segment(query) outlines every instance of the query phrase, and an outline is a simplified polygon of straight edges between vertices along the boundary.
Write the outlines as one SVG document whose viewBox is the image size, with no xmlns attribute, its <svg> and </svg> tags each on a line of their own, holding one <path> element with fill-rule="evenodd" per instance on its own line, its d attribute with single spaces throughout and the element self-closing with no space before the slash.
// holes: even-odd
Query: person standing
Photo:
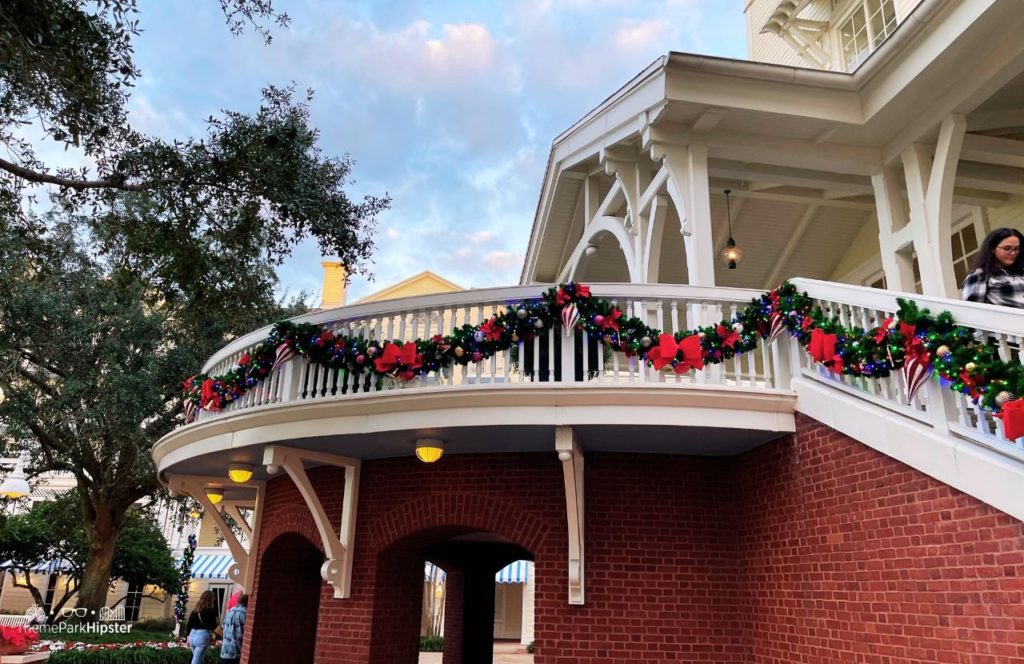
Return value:
<svg viewBox="0 0 1024 664">
<path fill-rule="evenodd" d="M 237 604 L 225 615 L 223 627 L 223 638 L 220 653 L 220 664 L 239 664 L 247 614 L 248 595 L 243 593 L 238 596 Z"/>
<path fill-rule="evenodd" d="M 202 593 L 196 606 L 190 614 L 187 625 L 188 637 L 188 644 L 192 650 L 192 657 L 191 664 L 202 664 L 204 656 L 212 641 L 214 632 L 218 627 L 218 614 L 215 595 L 212 591 L 208 590 Z"/>
<path fill-rule="evenodd" d="M 992 231 L 985 239 L 979 251 L 975 268 L 965 279 L 962 290 L 962 295 L 964 300 L 1018 308 L 1024 308 L 1024 254 L 1021 253 L 1024 242 L 1024 234 L 1013 228 L 1000 228 Z"/>
</svg>

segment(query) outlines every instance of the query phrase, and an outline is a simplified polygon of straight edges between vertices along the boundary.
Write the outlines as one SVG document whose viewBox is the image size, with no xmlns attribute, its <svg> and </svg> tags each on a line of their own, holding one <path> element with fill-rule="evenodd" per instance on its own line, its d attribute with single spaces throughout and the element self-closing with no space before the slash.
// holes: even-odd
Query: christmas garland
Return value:
<svg viewBox="0 0 1024 664">
<path fill-rule="evenodd" d="M 187 545 L 184 549 L 179 574 L 179 585 L 174 607 L 175 628 L 176 632 L 185 624 L 185 616 L 189 600 L 188 591 L 192 576 L 192 567 L 197 546 L 197 539 L 195 535 L 189 535 Z"/>
<path fill-rule="evenodd" d="M 799 342 L 816 361 L 835 373 L 866 378 L 885 378 L 895 371 L 904 372 L 908 402 L 934 371 L 951 390 L 967 395 L 978 405 L 1002 418 L 1007 439 L 1024 436 L 1024 400 L 1014 396 L 1024 394 L 1024 366 L 1000 360 L 996 350 L 979 331 L 955 324 L 949 311 L 934 315 L 901 298 L 898 313 L 873 330 L 847 326 L 813 306 L 811 299 L 789 283 L 762 294 L 730 320 L 673 335 L 656 330 L 604 299 L 592 297 L 588 286 L 572 282 L 548 289 L 539 299 L 512 304 L 478 325 L 464 325 L 449 334 L 414 340 L 380 340 L 344 335 L 316 325 L 286 321 L 275 324 L 267 339 L 241 358 L 230 372 L 216 377 L 201 373 L 184 381 L 185 421 L 192 422 L 200 410 L 218 411 L 245 394 L 296 354 L 323 368 L 343 370 L 356 375 L 391 376 L 404 382 L 439 369 L 481 362 L 557 326 L 584 332 L 613 350 L 650 364 L 657 370 L 670 370 L 678 374 L 702 369 L 705 364 L 717 364 L 754 349 L 762 339 L 772 343 L 784 330 Z"/>
</svg>

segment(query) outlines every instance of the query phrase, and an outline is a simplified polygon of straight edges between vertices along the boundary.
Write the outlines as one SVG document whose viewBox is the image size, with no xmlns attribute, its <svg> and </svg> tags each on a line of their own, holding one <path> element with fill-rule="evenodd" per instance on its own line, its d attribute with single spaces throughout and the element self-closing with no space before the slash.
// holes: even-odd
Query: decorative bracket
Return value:
<svg viewBox="0 0 1024 664">
<path fill-rule="evenodd" d="M 349 598 L 351 593 L 351 581 L 358 496 L 358 489 L 361 461 L 353 458 L 274 445 L 266 448 L 263 461 L 269 473 L 276 473 L 278 468 L 283 468 L 297 487 L 313 517 L 321 538 L 327 559 L 321 569 L 321 577 L 334 587 L 334 598 Z M 345 481 L 341 525 L 337 533 L 333 527 L 308 477 L 304 464 L 307 460 L 317 464 L 338 466 L 345 469 Z"/>
<path fill-rule="evenodd" d="M 215 525 L 223 536 L 235 563 L 227 570 L 227 576 L 247 592 L 251 589 L 250 566 L 250 552 L 245 549 L 225 520 L 222 513 L 210 500 L 205 491 L 209 488 L 242 487 L 256 488 L 257 494 L 255 510 L 262 495 L 263 482 L 254 480 L 239 484 L 226 482 L 223 478 L 191 475 L 169 475 L 169 489 L 176 494 L 187 494 L 199 502 L 214 521 Z M 252 544 L 252 530 L 238 511 L 239 504 L 245 505 L 246 501 L 233 500 L 229 504 L 233 511 L 232 515 L 236 520 L 248 539 Z"/>
<path fill-rule="evenodd" d="M 568 600 L 570 605 L 584 605 L 584 461 L 581 448 L 572 427 L 566 426 L 558 426 L 555 433 L 555 446 L 559 459 L 562 463 L 566 500 L 568 535 Z"/>
</svg>

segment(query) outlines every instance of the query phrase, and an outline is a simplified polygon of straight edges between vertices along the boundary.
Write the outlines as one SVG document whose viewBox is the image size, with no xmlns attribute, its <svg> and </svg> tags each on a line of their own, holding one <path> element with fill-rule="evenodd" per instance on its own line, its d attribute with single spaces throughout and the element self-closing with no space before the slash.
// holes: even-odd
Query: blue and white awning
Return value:
<svg viewBox="0 0 1024 664">
<path fill-rule="evenodd" d="M 70 564 L 62 559 L 55 559 L 47 561 L 42 561 L 37 563 L 29 569 L 30 573 L 49 574 L 71 568 Z M 13 560 L 8 560 L 0 563 L 0 570 L 9 570 L 13 568 L 20 570 L 25 569 L 19 565 L 16 565 Z"/>
<path fill-rule="evenodd" d="M 228 579 L 227 573 L 234 561 L 230 554 L 199 554 L 194 557 L 191 572 L 192 578 L 199 579 Z"/>
<path fill-rule="evenodd" d="M 495 579 L 496 583 L 526 583 L 528 577 L 529 561 L 521 560 L 512 563 L 499 571 L 496 575 Z M 430 582 L 434 569 L 434 564 L 427 562 L 425 565 L 425 580 Z M 438 568 L 437 570 L 439 579 L 444 579 L 444 571 Z"/>
</svg>

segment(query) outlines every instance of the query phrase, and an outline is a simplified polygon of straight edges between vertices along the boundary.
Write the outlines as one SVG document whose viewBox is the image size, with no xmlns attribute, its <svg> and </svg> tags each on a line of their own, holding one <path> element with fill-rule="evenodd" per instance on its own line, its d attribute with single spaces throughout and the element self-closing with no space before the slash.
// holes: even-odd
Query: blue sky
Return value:
<svg viewBox="0 0 1024 664">
<path fill-rule="evenodd" d="M 216 0 L 141 0 L 142 36 L 136 41 L 137 64 L 144 72 L 131 103 L 131 120 L 138 128 L 167 138 L 203 133 L 203 119 L 223 108 L 252 111 L 258 103 L 261 86 L 270 83 L 316 89 L 312 112 L 325 153 L 351 155 L 355 161 L 353 195 L 390 193 L 393 207 L 380 216 L 373 262 L 374 283 L 355 277 L 349 291 L 351 300 L 427 269 L 469 288 L 517 283 L 552 139 L 660 55 L 672 50 L 745 58 L 746 44 L 741 0 L 530 0 L 499 2 L 277 0 L 276 7 L 290 14 L 292 25 L 276 29 L 269 47 L 255 33 L 233 38 L 226 29 Z M 318 304 L 321 279 L 320 256 L 314 242 L 303 243 L 280 272 L 283 291 L 314 290 Z"/>
</svg>

